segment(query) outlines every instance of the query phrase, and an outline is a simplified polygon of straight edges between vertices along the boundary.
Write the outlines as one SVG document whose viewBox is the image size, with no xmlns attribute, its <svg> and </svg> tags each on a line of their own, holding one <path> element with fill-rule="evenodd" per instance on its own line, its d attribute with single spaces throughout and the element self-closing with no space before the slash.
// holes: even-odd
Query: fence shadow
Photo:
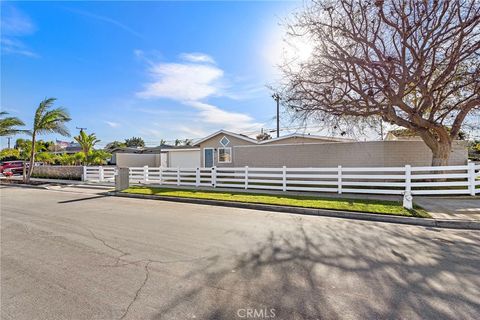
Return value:
<svg viewBox="0 0 480 320">
<path fill-rule="evenodd" d="M 180 281 L 191 284 L 184 291 L 158 306 L 154 319 L 194 316 L 198 319 L 242 319 L 245 311 L 238 313 L 240 309 L 248 308 L 263 312 L 275 309 L 275 319 L 328 319 L 351 318 L 386 319 L 414 318 L 429 319 L 474 319 L 479 313 L 480 273 L 478 267 L 480 252 L 480 233 L 468 233 L 470 239 L 461 238 L 451 241 L 442 236 L 443 231 L 438 229 L 420 229 L 406 233 L 404 229 L 386 228 L 381 225 L 366 225 L 352 222 L 335 224 L 335 228 L 326 226 L 299 225 L 295 232 L 283 233 L 272 232 L 269 237 L 244 254 L 235 257 L 226 265 L 217 257 L 186 275 Z M 190 315 L 185 310 L 192 310 Z"/>
</svg>

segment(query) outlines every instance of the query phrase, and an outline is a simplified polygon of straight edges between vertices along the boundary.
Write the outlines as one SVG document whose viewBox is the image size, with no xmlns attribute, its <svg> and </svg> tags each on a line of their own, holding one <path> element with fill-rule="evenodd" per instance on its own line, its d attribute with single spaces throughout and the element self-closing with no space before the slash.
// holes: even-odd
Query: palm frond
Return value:
<svg viewBox="0 0 480 320">
<path fill-rule="evenodd" d="M 57 98 L 50 97 L 52 98 L 46 98 L 40 102 L 40 103 L 36 110 L 34 120 L 34 127 L 35 127 L 39 126 L 41 121 L 42 121 L 43 116 L 48 109 L 53 105 L 56 99 Z"/>
<path fill-rule="evenodd" d="M 48 108 L 44 108 L 40 117 L 36 123 L 35 131 L 39 133 L 56 133 L 60 134 L 64 136 L 70 136 L 69 132 L 65 125 L 65 123 L 71 120 L 67 110 L 61 107 L 50 110 Z"/>
<path fill-rule="evenodd" d="M 16 117 L 6 117 L 0 119 L 0 136 L 16 135 L 14 134 L 25 132 L 25 130 L 23 130 L 16 128 L 16 127 L 25 125 L 23 121 Z M 0 112 L 0 116 L 4 116 L 8 114 L 7 112 L 3 111 L 4 112 Z"/>
</svg>

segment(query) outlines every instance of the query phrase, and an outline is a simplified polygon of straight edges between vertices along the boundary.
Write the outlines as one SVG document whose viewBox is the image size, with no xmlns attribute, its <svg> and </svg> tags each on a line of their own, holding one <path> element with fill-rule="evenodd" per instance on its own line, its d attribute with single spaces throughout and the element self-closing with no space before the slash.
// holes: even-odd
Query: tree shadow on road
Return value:
<svg viewBox="0 0 480 320">
<path fill-rule="evenodd" d="M 275 319 L 337 319 L 342 318 L 395 319 L 473 319 L 479 314 L 480 274 L 479 267 L 480 255 L 480 232 L 457 232 L 453 239 L 442 236 L 442 229 L 406 228 L 397 228 L 393 225 L 360 223 L 348 221 L 327 225 L 305 224 L 299 223 L 294 231 L 286 233 L 271 232 L 269 237 L 245 253 L 234 257 L 228 262 L 213 259 L 184 276 L 181 283 L 189 283 L 186 288 L 157 307 L 156 319 L 162 319 L 194 317 L 198 319 L 242 319 L 246 309 L 254 309 L 258 312 L 267 312 L 274 308 Z"/>
</svg>

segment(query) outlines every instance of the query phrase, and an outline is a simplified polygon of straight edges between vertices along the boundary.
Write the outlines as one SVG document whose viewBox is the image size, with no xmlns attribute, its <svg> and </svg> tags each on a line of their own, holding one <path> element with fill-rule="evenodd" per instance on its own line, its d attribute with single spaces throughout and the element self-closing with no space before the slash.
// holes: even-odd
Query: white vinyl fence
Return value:
<svg viewBox="0 0 480 320">
<path fill-rule="evenodd" d="M 371 167 L 355 168 L 342 166 L 325 168 L 264 168 L 242 167 L 231 168 L 223 167 L 201 168 L 135 167 L 129 168 L 129 175 L 130 183 L 135 184 L 168 185 L 200 187 L 255 189 L 290 191 L 325 192 L 346 193 L 387 194 L 400 195 L 407 192 L 416 195 L 460 194 L 471 195 L 480 194 L 480 164 L 469 163 L 468 165 L 458 166 L 426 167 L 412 167 L 408 165 L 401 167 Z M 84 180 L 96 182 L 113 182 L 116 172 L 116 167 L 84 167 Z"/>
</svg>

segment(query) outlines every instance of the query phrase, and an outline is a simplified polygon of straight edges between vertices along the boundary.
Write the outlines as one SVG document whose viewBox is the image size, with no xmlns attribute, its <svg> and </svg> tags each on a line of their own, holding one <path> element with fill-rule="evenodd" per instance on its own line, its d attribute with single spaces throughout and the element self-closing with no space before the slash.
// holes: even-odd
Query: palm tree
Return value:
<svg viewBox="0 0 480 320">
<path fill-rule="evenodd" d="M 89 160 L 90 163 L 96 165 L 103 165 L 107 163 L 107 160 L 111 158 L 111 154 L 102 150 L 96 150 L 94 151 L 93 151 Z"/>
<path fill-rule="evenodd" d="M 38 161 L 43 162 L 47 164 L 51 164 L 55 162 L 55 155 L 51 153 L 47 152 L 38 152 L 36 155 L 36 161 Z"/>
<path fill-rule="evenodd" d="M 113 150 L 117 148 L 121 148 L 126 147 L 126 144 L 123 142 L 118 141 L 114 141 L 107 144 L 104 149 L 107 150 Z"/>
<path fill-rule="evenodd" d="M 72 156 L 75 162 L 74 164 L 76 165 L 80 165 L 85 162 L 85 156 L 83 152 L 78 152 L 72 155 Z"/>
<path fill-rule="evenodd" d="M 26 130 L 22 130 L 15 128 L 18 126 L 23 126 L 25 125 L 23 121 L 16 117 L 7 117 L 5 116 L 9 113 L 5 112 L 0 112 L 0 136 L 5 136 L 14 135 L 18 133 L 25 132 L 26 132 Z"/>
<path fill-rule="evenodd" d="M 85 161 L 88 161 L 88 157 L 92 149 L 96 143 L 100 142 L 101 141 L 97 139 L 95 134 L 93 133 L 89 135 L 86 134 L 85 131 L 81 130 L 80 131 L 79 135 L 74 137 L 74 138 L 80 145 L 85 156 Z"/>
<path fill-rule="evenodd" d="M 41 101 L 35 112 L 34 121 L 32 132 L 32 145 L 30 157 L 30 165 L 26 179 L 27 183 L 29 181 L 33 171 L 35 155 L 36 150 L 35 149 L 36 136 L 40 134 L 57 133 L 63 136 L 69 136 L 69 132 L 65 125 L 71 119 L 66 109 L 61 107 L 52 109 L 54 103 L 57 98 L 47 98 Z"/>
</svg>

